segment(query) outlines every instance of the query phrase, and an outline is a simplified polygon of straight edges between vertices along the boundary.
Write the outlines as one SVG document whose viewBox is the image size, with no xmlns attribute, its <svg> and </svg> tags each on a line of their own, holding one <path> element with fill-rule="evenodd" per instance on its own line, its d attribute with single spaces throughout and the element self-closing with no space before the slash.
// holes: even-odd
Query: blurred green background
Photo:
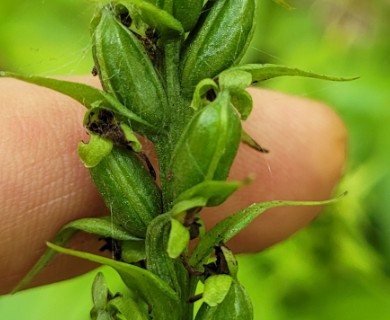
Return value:
<svg viewBox="0 0 390 320">
<path fill-rule="evenodd" d="M 308 228 L 289 240 L 259 254 L 240 257 L 240 279 L 247 288 L 255 306 L 255 320 L 331 319 L 336 320 L 390 319 L 390 177 L 388 168 L 390 156 L 390 91 L 389 87 L 390 61 L 390 0 L 367 1 L 363 0 L 290 0 L 297 9 L 290 11 L 282 9 L 269 0 L 261 0 L 258 11 L 259 16 L 256 34 L 245 61 L 282 64 L 323 73 L 344 76 L 362 76 L 359 80 L 348 83 L 334 83 L 296 78 L 280 78 L 264 83 L 265 86 L 293 94 L 321 100 L 333 106 L 344 120 L 350 132 L 349 162 L 339 191 L 349 190 L 349 196 L 328 210 Z M 0 69 L 44 75 L 85 74 L 90 72 L 92 64 L 88 26 L 94 4 L 86 0 L 21 0 L 17 1 L 1 0 L 0 5 Z M 77 279 L 27 291 L 16 295 L 0 297 L 0 319 L 47 320 L 87 320 L 91 303 L 89 292 L 93 274 L 88 274 Z M 120 285 L 117 277 L 112 271 L 105 269 L 114 292 Z"/>
</svg>

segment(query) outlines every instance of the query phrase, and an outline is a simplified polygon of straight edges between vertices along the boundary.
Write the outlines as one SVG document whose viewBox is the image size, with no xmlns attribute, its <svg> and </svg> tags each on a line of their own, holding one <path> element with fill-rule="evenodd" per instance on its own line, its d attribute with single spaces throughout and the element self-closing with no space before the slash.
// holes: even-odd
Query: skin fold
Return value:
<svg viewBox="0 0 390 320">
<path fill-rule="evenodd" d="M 8 293 L 27 272 L 45 249 L 45 242 L 50 240 L 63 225 L 75 219 L 108 214 L 100 197 L 90 179 L 88 172 L 78 159 L 77 148 L 79 141 L 88 139 L 82 124 L 85 109 L 72 99 L 50 90 L 10 79 L 0 79 L 0 201 L 1 205 L 0 242 L 1 263 L 0 268 L 0 294 Z M 271 151 L 267 154 L 261 154 L 242 144 L 232 168 L 230 179 L 243 179 L 249 176 L 255 177 L 252 184 L 240 190 L 221 206 L 204 210 L 203 216 L 209 228 L 225 216 L 256 202 L 271 200 L 323 200 L 329 198 L 342 173 L 346 156 L 346 129 L 334 111 L 321 103 L 262 89 L 250 89 L 254 102 L 253 112 L 244 125 L 247 131 L 264 147 Z M 306 225 L 318 215 L 321 207 L 282 207 L 267 211 L 227 245 L 236 252 L 255 252 L 266 248 L 288 237 Z M 62 280 L 82 273 L 94 267 L 90 262 L 66 256 L 58 256 L 34 281 L 31 286 Z M 97 253 L 103 243 L 87 235 L 78 235 L 68 245 L 72 248 Z M 71 80 L 98 85 L 98 79 L 89 77 L 72 77 Z M 144 143 L 145 152 L 155 164 L 156 160 L 150 144 Z"/>
</svg>

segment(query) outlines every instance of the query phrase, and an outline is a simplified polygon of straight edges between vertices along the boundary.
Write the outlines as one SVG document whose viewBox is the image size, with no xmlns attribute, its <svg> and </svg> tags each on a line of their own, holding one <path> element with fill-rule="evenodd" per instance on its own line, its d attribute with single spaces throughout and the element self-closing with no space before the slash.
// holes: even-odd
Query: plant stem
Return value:
<svg viewBox="0 0 390 320">
<path fill-rule="evenodd" d="M 174 149 L 193 111 L 189 106 L 189 102 L 184 99 L 181 94 L 180 75 L 179 69 L 180 53 L 182 38 L 168 40 L 164 43 L 163 52 L 163 61 L 162 70 L 169 107 L 168 130 L 168 134 L 160 139 L 157 139 L 156 145 L 156 149 L 159 161 L 160 169 L 160 180 L 163 194 L 164 204 L 164 212 L 168 211 L 171 207 L 173 200 L 169 185 L 170 176 L 169 169 L 169 162 Z"/>
<path fill-rule="evenodd" d="M 170 184 L 171 177 L 169 163 L 175 147 L 181 135 L 193 112 L 189 105 L 189 101 L 183 98 L 181 93 L 180 74 L 179 66 L 180 58 L 180 51 L 182 42 L 182 38 L 166 41 L 163 48 L 163 59 L 162 68 L 163 78 L 165 82 L 165 90 L 167 95 L 169 108 L 169 114 L 167 128 L 167 134 L 156 139 L 155 145 L 160 167 L 160 180 L 163 198 L 164 213 L 171 209 L 173 200 Z M 186 302 L 194 293 L 193 281 L 190 280 L 190 277 L 184 269 L 181 261 L 175 267 L 178 278 L 182 280 L 181 284 L 182 290 L 182 306 L 181 311 L 182 319 L 193 319 L 193 304 Z M 187 274 L 183 278 L 183 271 Z"/>
</svg>

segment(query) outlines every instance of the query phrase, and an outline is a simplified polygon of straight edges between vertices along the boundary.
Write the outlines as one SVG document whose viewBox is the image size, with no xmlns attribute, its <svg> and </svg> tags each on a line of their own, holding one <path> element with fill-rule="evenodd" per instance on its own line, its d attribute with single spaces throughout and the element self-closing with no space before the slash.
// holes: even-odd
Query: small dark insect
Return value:
<svg viewBox="0 0 390 320">
<path fill-rule="evenodd" d="M 96 66 L 93 66 L 92 70 L 91 71 L 91 72 L 93 76 L 97 76 L 98 74 L 98 70 Z"/>
</svg>

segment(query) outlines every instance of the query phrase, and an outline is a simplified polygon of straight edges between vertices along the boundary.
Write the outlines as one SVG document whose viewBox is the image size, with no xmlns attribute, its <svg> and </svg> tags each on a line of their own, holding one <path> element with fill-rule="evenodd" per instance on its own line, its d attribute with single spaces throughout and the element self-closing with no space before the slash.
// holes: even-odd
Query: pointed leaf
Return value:
<svg viewBox="0 0 390 320">
<path fill-rule="evenodd" d="M 167 251 L 170 258 L 174 259 L 180 256 L 180 255 L 187 247 L 190 239 L 190 235 L 188 229 L 184 227 L 182 223 L 175 219 L 171 219 L 171 226 L 167 247 Z"/>
<path fill-rule="evenodd" d="M 124 282 L 130 289 L 135 291 L 150 305 L 152 312 L 152 317 L 161 320 L 179 320 L 176 313 L 173 313 L 172 310 L 179 310 L 180 306 L 179 296 L 163 281 L 157 276 L 147 270 L 137 267 L 133 265 L 121 262 L 84 252 L 63 248 L 48 242 L 47 244 L 50 248 L 59 252 L 95 262 L 112 267 L 118 272 Z"/>
<path fill-rule="evenodd" d="M 96 88 L 89 86 L 85 84 L 72 82 L 50 78 L 35 76 L 26 75 L 9 72 L 0 71 L 0 77 L 10 77 L 40 86 L 48 88 L 69 96 L 82 104 L 88 109 L 94 102 L 98 101 L 102 101 L 103 99 L 100 93 L 101 91 Z"/>
<path fill-rule="evenodd" d="M 268 209 L 283 206 L 316 206 L 334 203 L 344 196 L 344 194 L 336 198 L 330 200 L 320 201 L 273 201 L 253 204 L 245 209 L 237 212 L 227 217 L 221 221 L 205 234 L 200 240 L 193 252 L 190 259 L 190 264 L 197 269 L 208 259 L 208 257 L 213 250 L 215 246 L 222 242 L 226 243 L 228 241 L 252 222 L 255 218 Z"/>
<path fill-rule="evenodd" d="M 256 142 L 242 127 L 241 138 L 241 142 L 258 151 L 262 153 L 268 153 L 269 151 Z"/>
<path fill-rule="evenodd" d="M 234 67 L 228 70 L 238 70 L 250 72 L 252 75 L 252 82 L 264 81 L 275 77 L 282 76 L 299 76 L 334 81 L 348 81 L 357 79 L 358 77 L 345 78 L 341 77 L 336 77 L 318 74 L 317 73 L 309 72 L 294 68 L 284 66 L 269 64 L 247 64 L 245 65 L 241 65 Z"/>
<path fill-rule="evenodd" d="M 90 139 L 88 143 L 80 142 L 78 146 L 78 153 L 81 160 L 86 168 L 91 168 L 96 166 L 105 157 L 111 152 L 113 146 L 113 142 L 99 136 L 95 134 L 90 134 Z"/>
<path fill-rule="evenodd" d="M 127 241 L 128 240 L 140 241 L 141 239 L 132 235 L 120 226 L 114 223 L 111 217 L 107 216 L 106 217 L 94 218 L 85 218 L 73 221 L 64 226 L 61 230 L 67 230 L 72 229 L 78 231 L 82 231 L 99 236 L 99 237 L 110 238 L 117 240 Z M 56 242 L 53 243 L 57 244 Z"/>
<path fill-rule="evenodd" d="M 209 306 L 213 307 L 221 303 L 224 299 L 229 291 L 233 279 L 230 275 L 220 274 L 221 275 L 216 275 L 208 277 L 205 281 L 204 286 L 203 298 L 204 302 L 208 304 Z"/>
<path fill-rule="evenodd" d="M 204 206 L 217 206 L 221 204 L 232 194 L 240 187 L 249 183 L 250 183 L 250 179 L 242 181 L 228 181 L 212 180 L 204 181 L 185 191 L 179 195 L 175 202 L 174 209 L 180 202 L 184 201 L 201 198 L 205 200 Z M 179 213 L 177 209 L 172 211 Z M 187 209 L 192 209 L 188 207 Z"/>
<path fill-rule="evenodd" d="M 0 71 L 0 77 L 10 77 L 34 84 L 54 90 L 70 97 L 82 104 L 88 109 L 100 106 L 111 110 L 126 120 L 134 121 L 152 128 L 153 126 L 129 110 L 113 97 L 107 93 L 96 88 L 84 84 L 49 78 L 36 76 L 32 76 Z"/>
<path fill-rule="evenodd" d="M 118 240 L 138 240 L 138 238 L 134 237 L 120 227 L 116 225 L 111 221 L 111 217 L 104 217 L 100 218 L 87 218 L 81 219 L 71 222 L 63 227 L 56 235 L 52 242 L 59 245 L 63 245 L 79 231 L 82 231 L 100 236 L 105 238 L 109 237 Z M 12 294 L 24 288 L 57 254 L 55 251 L 49 248 L 44 253 L 29 272 L 12 291 Z"/>
</svg>

